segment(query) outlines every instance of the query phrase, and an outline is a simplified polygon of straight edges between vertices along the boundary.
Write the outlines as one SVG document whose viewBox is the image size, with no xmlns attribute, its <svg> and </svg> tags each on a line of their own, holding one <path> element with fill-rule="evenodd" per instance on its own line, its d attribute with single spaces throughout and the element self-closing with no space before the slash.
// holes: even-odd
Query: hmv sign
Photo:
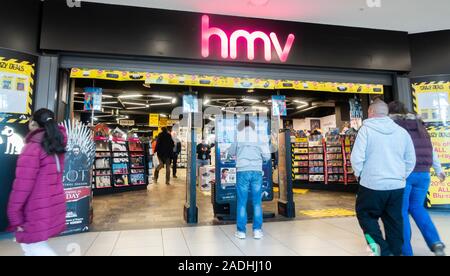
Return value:
<svg viewBox="0 0 450 276">
<path fill-rule="evenodd" d="M 222 29 L 211 24 L 209 15 L 202 15 L 202 27 L 201 31 L 202 39 L 202 55 L 204 58 L 208 58 L 213 50 L 211 46 L 211 40 L 216 37 L 220 42 L 217 50 L 223 59 L 237 59 L 238 55 L 238 49 L 243 49 L 243 47 L 238 47 L 238 43 L 245 43 L 247 48 L 246 55 L 248 60 L 253 61 L 255 58 L 255 52 L 259 50 L 263 52 L 265 61 L 270 62 L 275 58 L 284 63 L 288 60 L 293 45 L 295 41 L 295 34 L 289 34 L 286 39 L 281 42 L 275 32 L 266 33 L 258 30 L 251 32 L 242 29 L 238 29 L 229 34 L 228 34 Z M 261 41 L 261 49 L 257 49 L 255 45 L 258 40 Z M 277 56 L 273 58 L 273 48 L 275 51 Z"/>
</svg>

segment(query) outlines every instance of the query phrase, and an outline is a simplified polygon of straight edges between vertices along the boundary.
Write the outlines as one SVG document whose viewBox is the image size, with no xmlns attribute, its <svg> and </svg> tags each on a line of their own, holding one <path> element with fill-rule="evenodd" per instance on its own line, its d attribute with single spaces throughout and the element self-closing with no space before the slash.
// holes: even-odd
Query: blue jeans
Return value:
<svg viewBox="0 0 450 276">
<path fill-rule="evenodd" d="M 247 214 L 247 205 L 250 188 L 251 190 L 251 194 L 254 211 L 253 215 L 254 219 L 253 230 L 262 230 L 263 220 L 262 197 L 262 187 L 263 179 L 262 172 L 256 171 L 248 171 L 244 172 L 238 172 L 237 175 L 237 230 L 240 232 L 246 233 L 246 226 L 248 221 Z"/>
<path fill-rule="evenodd" d="M 197 181 L 199 181 L 200 173 L 200 168 L 205 166 L 209 166 L 210 164 L 209 160 L 205 160 L 197 159 L 197 165 L 196 163 L 197 167 L 196 171 L 197 173 Z"/>
<path fill-rule="evenodd" d="M 403 206 L 404 228 L 404 243 L 402 251 L 404 256 L 413 256 L 413 250 L 411 244 L 411 226 L 409 218 L 409 214 L 411 215 L 421 232 L 430 249 L 437 243 L 441 242 L 438 232 L 429 214 L 424 205 L 431 181 L 430 173 L 423 172 L 413 172 L 407 180 L 407 184 L 405 190 Z"/>
</svg>

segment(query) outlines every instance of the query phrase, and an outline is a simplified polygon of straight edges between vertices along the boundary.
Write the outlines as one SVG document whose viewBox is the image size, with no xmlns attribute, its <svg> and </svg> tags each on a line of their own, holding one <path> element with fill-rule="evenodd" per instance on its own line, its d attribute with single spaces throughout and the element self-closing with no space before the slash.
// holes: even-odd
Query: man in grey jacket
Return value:
<svg viewBox="0 0 450 276">
<path fill-rule="evenodd" d="M 232 147 L 230 153 L 237 156 L 237 227 L 236 238 L 241 239 L 246 239 L 247 209 L 247 205 L 249 190 L 251 190 L 252 201 L 254 210 L 254 217 L 253 232 L 255 240 L 263 238 L 262 228 L 263 224 L 262 195 L 263 171 L 263 162 L 271 159 L 268 137 L 258 137 L 255 124 L 248 118 L 239 122 L 238 129 L 237 142 Z"/>
<path fill-rule="evenodd" d="M 386 103 L 378 99 L 369 107 L 369 119 L 365 121 L 358 134 L 351 156 L 351 162 L 356 176 L 360 178 L 360 187 L 356 204 L 357 217 L 367 239 L 370 244 L 376 243 L 380 247 L 382 256 L 401 255 L 403 243 L 403 224 L 402 207 L 404 190 L 406 186 L 406 180 L 413 170 L 416 164 L 416 157 L 413 142 L 408 132 L 396 124 L 393 120 L 388 117 L 389 110 Z M 384 240 L 379 224 L 379 218 L 383 221 L 387 238 Z"/>
</svg>

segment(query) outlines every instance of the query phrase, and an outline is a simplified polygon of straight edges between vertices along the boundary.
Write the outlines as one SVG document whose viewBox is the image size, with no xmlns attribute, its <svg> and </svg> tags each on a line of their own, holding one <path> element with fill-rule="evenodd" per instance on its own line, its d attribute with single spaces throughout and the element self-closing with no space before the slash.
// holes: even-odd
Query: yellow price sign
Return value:
<svg viewBox="0 0 450 276">
<path fill-rule="evenodd" d="M 150 114 L 149 117 L 149 126 L 152 127 L 159 127 L 159 114 Z"/>
</svg>

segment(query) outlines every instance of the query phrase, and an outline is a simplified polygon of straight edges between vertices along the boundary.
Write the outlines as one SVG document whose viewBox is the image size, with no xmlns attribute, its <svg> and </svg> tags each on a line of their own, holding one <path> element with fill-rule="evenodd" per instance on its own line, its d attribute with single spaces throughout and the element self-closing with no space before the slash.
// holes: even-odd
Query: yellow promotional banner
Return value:
<svg viewBox="0 0 450 276">
<path fill-rule="evenodd" d="M 123 81 L 144 81 L 147 77 L 148 73 L 142 72 L 130 72 L 126 71 L 106 70 L 98 70 L 88 69 L 72 68 L 71 73 L 71 78 L 86 79 L 100 79 L 104 80 Z"/>
<path fill-rule="evenodd" d="M 149 117 L 149 126 L 152 127 L 159 127 L 159 114 L 150 114 Z"/>
<path fill-rule="evenodd" d="M 447 177 L 445 182 L 441 182 L 433 169 L 431 172 L 431 183 L 427 198 L 427 206 L 431 208 L 446 205 L 450 205 L 450 119 L 450 108 L 449 104 L 450 96 L 450 81 L 432 81 L 416 83 L 412 84 L 414 111 L 419 114 L 428 127 L 427 128 L 431 138 L 434 150 L 437 154 Z"/>
<path fill-rule="evenodd" d="M 416 93 L 434 93 L 445 92 L 450 93 L 450 82 L 442 81 L 440 82 L 430 82 L 414 83 L 413 87 Z"/>
<path fill-rule="evenodd" d="M 205 75 L 176 74 L 164 73 L 134 72 L 117 71 L 95 70 L 73 68 L 71 74 L 71 78 L 80 78 L 99 79 L 121 81 L 144 81 L 148 85 L 156 84 L 165 85 L 176 85 L 202 87 L 233 88 L 242 89 L 263 89 L 267 90 L 282 89 L 287 89 L 305 91 L 314 91 L 338 93 L 369 94 L 377 94 L 381 95 L 385 92 L 383 85 L 379 84 L 337 83 L 331 82 L 305 81 L 295 80 L 278 80 L 270 79 L 248 78 L 219 76 Z"/>
<path fill-rule="evenodd" d="M 446 173 L 447 177 L 445 182 L 441 182 L 433 170 L 432 175 L 431 185 L 429 191 L 428 202 L 429 208 L 438 205 L 450 205 L 450 127 L 429 127 L 428 130 L 430 134 L 432 141 L 434 149 L 438 154 L 440 160 L 445 173 Z"/>
<path fill-rule="evenodd" d="M 27 61 L 19 61 L 15 59 L 10 59 L 0 56 L 0 113 L 31 115 L 31 110 L 33 94 L 34 79 L 35 69 L 33 64 Z M 14 122 L 23 120 L 15 118 Z"/>
</svg>

